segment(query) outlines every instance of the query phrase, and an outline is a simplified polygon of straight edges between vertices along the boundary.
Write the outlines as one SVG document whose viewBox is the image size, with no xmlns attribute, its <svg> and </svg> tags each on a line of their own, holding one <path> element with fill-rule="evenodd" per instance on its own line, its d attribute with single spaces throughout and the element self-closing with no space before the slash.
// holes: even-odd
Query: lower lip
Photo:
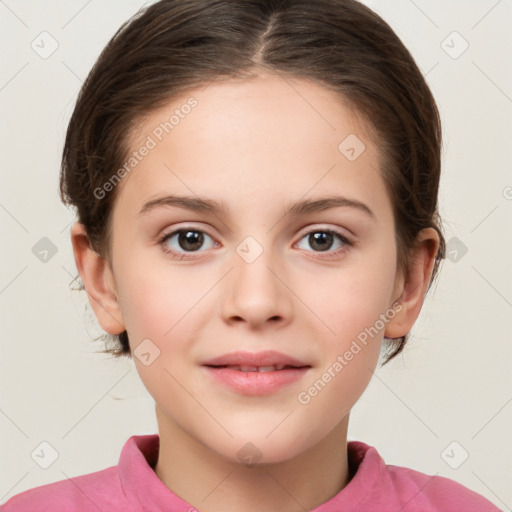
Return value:
<svg viewBox="0 0 512 512">
<path fill-rule="evenodd" d="M 311 367 L 278 370 L 269 372 L 244 372 L 226 368 L 203 366 L 206 372 L 216 380 L 241 394 L 254 396 L 271 394 L 302 379 Z"/>
</svg>

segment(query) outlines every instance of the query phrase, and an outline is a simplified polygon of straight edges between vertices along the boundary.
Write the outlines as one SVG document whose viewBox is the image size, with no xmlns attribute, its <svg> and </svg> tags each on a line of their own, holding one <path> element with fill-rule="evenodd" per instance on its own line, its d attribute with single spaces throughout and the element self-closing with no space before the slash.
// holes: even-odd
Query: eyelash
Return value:
<svg viewBox="0 0 512 512">
<path fill-rule="evenodd" d="M 166 242 L 174 236 L 180 233 L 189 231 L 206 234 L 208 236 L 213 239 L 213 237 L 203 230 L 186 226 L 163 235 L 158 242 L 164 252 L 170 256 L 174 260 L 186 260 L 195 259 L 193 255 L 200 251 L 192 251 L 188 253 L 177 253 L 169 249 Z M 333 235 L 339 239 L 344 245 L 342 248 L 335 251 L 322 253 L 322 251 L 307 251 L 321 254 L 321 259 L 330 259 L 338 257 L 341 253 L 346 252 L 347 248 L 354 245 L 352 241 L 345 236 L 335 230 L 329 229 L 320 229 L 311 230 L 303 234 L 299 241 L 314 233 L 327 233 Z"/>
</svg>

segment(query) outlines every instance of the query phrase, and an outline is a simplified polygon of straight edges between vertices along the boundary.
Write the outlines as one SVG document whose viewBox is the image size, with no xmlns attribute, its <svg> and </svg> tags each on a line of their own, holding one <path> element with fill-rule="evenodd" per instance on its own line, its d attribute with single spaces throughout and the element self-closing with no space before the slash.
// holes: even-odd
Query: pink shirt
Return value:
<svg viewBox="0 0 512 512">
<path fill-rule="evenodd" d="M 196 512 L 194 508 L 167 488 L 156 475 L 152 468 L 157 460 L 159 445 L 159 434 L 137 435 L 130 437 L 123 447 L 118 464 L 100 471 L 30 489 L 11 498 L 1 508 L 1 512 L 122 512 Z M 408 468 L 385 464 L 376 449 L 360 441 L 349 441 L 347 445 L 349 463 L 353 476 L 348 485 L 332 498 L 316 508 L 311 512 L 399 512 L 463 511 L 468 512 L 499 512 L 498 508 L 485 498 L 454 481 L 444 477 L 427 475 Z"/>
</svg>

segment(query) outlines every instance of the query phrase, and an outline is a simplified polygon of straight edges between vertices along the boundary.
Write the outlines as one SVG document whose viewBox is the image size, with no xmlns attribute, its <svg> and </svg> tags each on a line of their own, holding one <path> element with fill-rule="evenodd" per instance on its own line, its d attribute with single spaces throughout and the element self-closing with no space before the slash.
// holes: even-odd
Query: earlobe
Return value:
<svg viewBox="0 0 512 512">
<path fill-rule="evenodd" d="M 395 289 L 401 292 L 394 302 L 400 303 L 400 308 L 393 308 L 398 311 L 392 320 L 387 324 L 384 335 L 387 338 L 400 338 L 410 332 L 420 313 L 431 277 L 440 244 L 439 234 L 432 228 L 426 228 L 419 233 L 416 245 L 412 253 L 408 268 L 407 275 L 398 275 Z"/>
<path fill-rule="evenodd" d="M 111 334 L 118 334 L 126 330 L 116 290 L 111 268 L 107 260 L 98 254 L 91 246 L 85 227 L 77 221 L 71 228 L 71 238 L 76 266 L 83 282 L 93 311 L 102 329 Z"/>
</svg>

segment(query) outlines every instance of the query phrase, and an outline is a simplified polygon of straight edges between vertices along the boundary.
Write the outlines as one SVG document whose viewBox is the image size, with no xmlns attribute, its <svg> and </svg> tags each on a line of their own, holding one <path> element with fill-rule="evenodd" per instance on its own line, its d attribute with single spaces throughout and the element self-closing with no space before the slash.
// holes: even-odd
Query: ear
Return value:
<svg viewBox="0 0 512 512">
<path fill-rule="evenodd" d="M 93 311 L 102 329 L 111 334 L 119 334 L 126 329 L 117 296 L 113 275 L 108 261 L 97 253 L 91 246 L 85 227 L 77 221 L 71 228 L 71 238 L 76 266 L 83 282 Z"/>
<path fill-rule="evenodd" d="M 439 236 L 436 230 L 432 228 L 426 228 L 419 233 L 415 247 L 412 251 L 408 270 L 405 276 L 400 272 L 397 276 L 393 298 L 399 296 L 394 302 L 400 303 L 401 309 L 395 308 L 397 312 L 394 318 L 389 321 L 385 330 L 384 336 L 388 338 L 400 338 L 410 332 L 420 313 L 431 277 L 440 244 Z"/>
</svg>

